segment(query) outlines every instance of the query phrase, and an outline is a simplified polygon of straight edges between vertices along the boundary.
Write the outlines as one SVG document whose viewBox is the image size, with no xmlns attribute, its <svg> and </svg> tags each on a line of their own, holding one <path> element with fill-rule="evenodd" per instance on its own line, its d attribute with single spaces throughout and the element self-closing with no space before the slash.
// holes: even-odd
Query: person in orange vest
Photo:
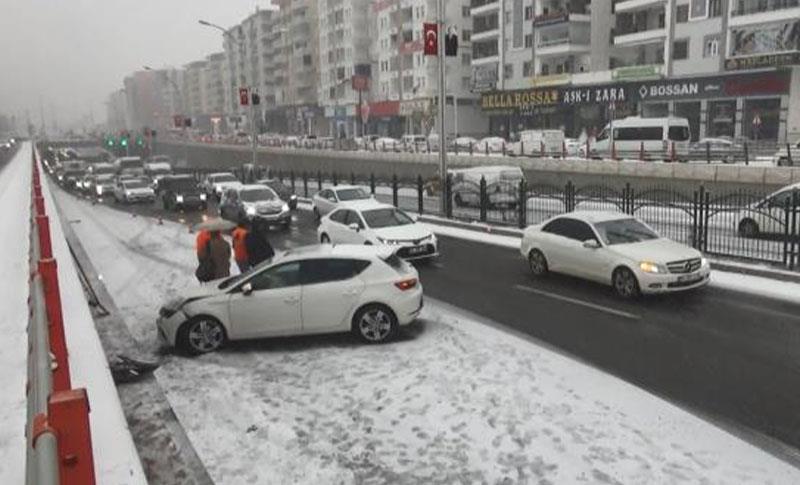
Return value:
<svg viewBox="0 0 800 485">
<path fill-rule="evenodd" d="M 247 236 L 249 232 L 245 224 L 240 222 L 234 230 L 232 234 L 234 258 L 241 273 L 243 273 L 249 270 L 251 266 L 250 265 L 246 242 Z"/>
<path fill-rule="evenodd" d="M 206 230 L 200 230 L 197 235 L 196 240 L 196 251 L 199 262 L 206 256 L 207 247 L 211 239 L 211 235 L 210 231 Z"/>
</svg>

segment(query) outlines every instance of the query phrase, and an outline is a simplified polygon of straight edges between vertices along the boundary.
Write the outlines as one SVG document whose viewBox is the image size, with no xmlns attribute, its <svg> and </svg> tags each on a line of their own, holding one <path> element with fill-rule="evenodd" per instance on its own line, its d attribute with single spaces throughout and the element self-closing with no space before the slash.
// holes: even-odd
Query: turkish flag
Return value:
<svg viewBox="0 0 800 485">
<path fill-rule="evenodd" d="M 423 23 L 424 45 L 424 55 L 434 56 L 438 56 L 438 25 L 434 23 Z"/>
<path fill-rule="evenodd" d="M 248 88 L 241 88 L 239 89 L 239 93 L 240 105 L 243 106 L 248 106 L 249 104 L 249 95 Z"/>
</svg>

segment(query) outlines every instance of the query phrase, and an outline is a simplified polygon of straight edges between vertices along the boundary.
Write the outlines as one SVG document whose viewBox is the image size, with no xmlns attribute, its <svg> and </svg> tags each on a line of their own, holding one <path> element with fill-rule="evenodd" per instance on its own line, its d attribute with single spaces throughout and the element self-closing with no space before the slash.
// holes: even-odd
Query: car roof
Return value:
<svg viewBox="0 0 800 485">
<path fill-rule="evenodd" d="M 614 220 L 634 218 L 633 216 L 622 212 L 614 211 L 576 211 L 565 214 L 562 214 L 554 218 L 571 218 L 594 224 Z"/>
<path fill-rule="evenodd" d="M 231 172 L 213 172 L 215 173 L 210 173 L 206 176 L 211 177 L 226 175 L 235 175 Z"/>
<path fill-rule="evenodd" d="M 350 201 L 346 201 L 342 203 L 341 207 L 347 209 L 360 211 L 376 209 L 395 208 L 393 205 L 381 202 L 371 198 L 370 199 L 366 199 Z"/>
<path fill-rule="evenodd" d="M 272 190 L 271 188 L 265 185 L 261 184 L 245 184 L 247 185 L 242 185 L 236 189 L 240 192 L 250 190 L 262 190 L 266 189 L 268 190 Z"/>
<path fill-rule="evenodd" d="M 342 190 L 361 189 L 363 190 L 365 188 L 362 186 L 341 184 L 333 187 L 328 187 L 328 189 L 336 191 Z"/>
</svg>

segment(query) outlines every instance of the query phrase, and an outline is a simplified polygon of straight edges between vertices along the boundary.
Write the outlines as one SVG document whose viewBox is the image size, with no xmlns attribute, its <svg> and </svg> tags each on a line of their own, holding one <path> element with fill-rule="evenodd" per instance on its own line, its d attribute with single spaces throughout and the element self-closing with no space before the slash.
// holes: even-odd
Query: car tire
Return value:
<svg viewBox="0 0 800 485">
<path fill-rule="evenodd" d="M 227 336 L 224 327 L 216 318 L 204 315 L 198 315 L 185 322 L 179 329 L 176 338 L 176 344 L 179 349 L 190 355 L 198 355 L 215 351 L 222 347 L 227 340 Z"/>
<path fill-rule="evenodd" d="M 739 223 L 738 232 L 739 236 L 747 238 L 753 238 L 758 236 L 760 232 L 758 225 L 754 220 L 748 218 L 743 220 Z"/>
<path fill-rule="evenodd" d="M 320 243 L 323 244 L 330 244 L 331 242 L 330 238 L 326 233 L 322 233 L 320 237 Z"/>
<path fill-rule="evenodd" d="M 634 273 L 629 269 L 625 267 L 620 267 L 615 269 L 612 275 L 612 283 L 614 290 L 619 297 L 626 299 L 634 299 L 640 296 L 641 293 L 639 283 Z"/>
<path fill-rule="evenodd" d="M 363 341 L 367 343 L 376 344 L 384 343 L 393 339 L 398 330 L 398 324 L 397 319 L 393 311 L 385 305 L 379 304 L 369 304 L 359 309 L 355 314 L 353 318 L 352 325 L 354 333 Z"/>
<path fill-rule="evenodd" d="M 548 265 L 546 258 L 542 252 L 538 249 L 534 249 L 529 252 L 528 261 L 530 271 L 533 276 L 537 277 L 541 277 L 547 274 L 549 270 Z"/>
</svg>

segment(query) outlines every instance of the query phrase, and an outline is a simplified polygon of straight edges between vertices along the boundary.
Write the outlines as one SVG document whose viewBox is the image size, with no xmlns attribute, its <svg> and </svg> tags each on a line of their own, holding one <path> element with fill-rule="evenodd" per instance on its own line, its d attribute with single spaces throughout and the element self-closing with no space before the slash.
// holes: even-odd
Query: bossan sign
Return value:
<svg viewBox="0 0 800 485">
<path fill-rule="evenodd" d="M 659 97 L 692 97 L 700 94 L 700 82 L 696 81 L 678 82 L 662 84 L 646 85 L 642 85 L 639 90 L 639 96 L 643 99 Z"/>
</svg>

